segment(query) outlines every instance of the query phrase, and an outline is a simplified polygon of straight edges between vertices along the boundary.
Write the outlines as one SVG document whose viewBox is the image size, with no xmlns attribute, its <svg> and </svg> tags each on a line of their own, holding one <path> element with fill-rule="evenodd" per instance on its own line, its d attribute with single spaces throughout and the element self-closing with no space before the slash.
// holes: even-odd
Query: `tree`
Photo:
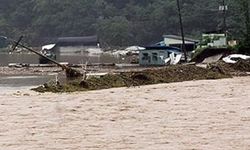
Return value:
<svg viewBox="0 0 250 150">
<path fill-rule="evenodd" d="M 99 36 L 102 40 L 100 42 L 106 46 L 125 46 L 129 44 L 129 38 L 130 40 L 129 33 L 129 24 L 128 20 L 124 17 L 115 17 L 111 19 L 108 19 L 100 20 L 98 27 Z"/>
<path fill-rule="evenodd" d="M 97 34 L 100 35 L 100 40 L 107 45 L 113 45 L 122 46 L 134 44 L 149 45 L 162 40 L 162 34 L 179 34 L 178 17 L 176 7 L 176 0 L 124 0 L 120 1 L 110 0 L 31 0 L 0 0 L 0 34 L 10 37 L 18 38 L 21 34 L 26 36 L 25 42 L 29 39 L 31 44 L 36 44 L 40 39 L 45 38 L 65 36 L 81 36 Z M 180 0 L 183 17 L 183 22 L 185 30 L 185 35 L 193 37 L 200 37 L 202 32 L 214 30 L 221 28 L 222 16 L 218 9 L 221 0 Z M 243 7 L 247 6 L 236 0 L 226 0 L 229 9 L 227 12 L 227 24 L 230 37 L 237 39 L 241 39 L 247 35 L 245 22 L 246 14 L 242 12 Z M 249 0 L 239 0 L 246 3 Z"/>
<path fill-rule="evenodd" d="M 239 52 L 245 54 L 250 54 L 250 24 L 249 9 L 249 1 L 247 0 L 243 0 L 241 1 L 242 7 L 242 11 L 244 15 L 245 24 L 245 28 L 244 39 L 241 43 L 239 48 Z"/>
</svg>

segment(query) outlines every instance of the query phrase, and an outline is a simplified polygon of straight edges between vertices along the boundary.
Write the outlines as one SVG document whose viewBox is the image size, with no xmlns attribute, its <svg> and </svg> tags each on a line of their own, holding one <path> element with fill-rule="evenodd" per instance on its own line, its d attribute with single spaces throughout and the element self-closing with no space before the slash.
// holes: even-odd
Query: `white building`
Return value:
<svg viewBox="0 0 250 150">
<path fill-rule="evenodd" d="M 211 32 L 210 34 L 209 32 L 207 33 L 202 34 L 202 47 L 222 47 L 227 45 L 227 41 L 226 36 L 224 33 L 215 33 Z"/>
<path fill-rule="evenodd" d="M 177 48 L 165 46 L 156 46 L 154 47 L 146 47 L 146 49 L 142 50 L 139 51 L 139 64 L 143 66 L 158 66 L 170 64 L 176 64 L 180 62 L 182 55 L 181 50 Z"/>
<path fill-rule="evenodd" d="M 92 54 L 98 54 L 102 52 L 100 48 L 97 36 L 86 36 L 84 37 L 61 37 L 57 40 L 55 48 L 58 53 L 60 53 L 60 55 L 64 55 L 81 54 L 89 53 Z"/>
<path fill-rule="evenodd" d="M 164 42 L 165 46 L 169 46 L 174 47 L 182 48 L 183 42 L 182 43 L 182 38 L 181 36 L 171 35 L 164 35 L 163 38 L 164 38 Z M 186 38 L 185 36 L 184 40 L 185 38 L 185 46 L 187 51 L 189 52 L 190 51 L 194 51 L 192 50 L 196 49 L 197 45 L 199 41 L 199 40 L 192 39 L 190 38 Z"/>
</svg>

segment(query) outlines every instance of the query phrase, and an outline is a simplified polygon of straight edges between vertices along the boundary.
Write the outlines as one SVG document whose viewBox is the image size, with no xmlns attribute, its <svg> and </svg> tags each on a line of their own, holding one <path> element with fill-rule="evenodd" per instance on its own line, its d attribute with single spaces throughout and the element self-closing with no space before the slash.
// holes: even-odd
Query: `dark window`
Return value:
<svg viewBox="0 0 250 150">
<path fill-rule="evenodd" d="M 156 53 L 152 53 L 152 60 L 154 61 L 158 61 L 158 54 Z"/>
<path fill-rule="evenodd" d="M 149 54 L 147 53 L 143 53 L 142 60 L 148 60 L 149 58 Z"/>
</svg>

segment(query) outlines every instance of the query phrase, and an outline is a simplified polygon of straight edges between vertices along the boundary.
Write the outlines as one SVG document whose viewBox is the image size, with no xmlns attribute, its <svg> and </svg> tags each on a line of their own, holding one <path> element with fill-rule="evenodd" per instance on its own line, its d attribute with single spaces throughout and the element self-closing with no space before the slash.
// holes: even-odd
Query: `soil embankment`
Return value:
<svg viewBox="0 0 250 150">
<path fill-rule="evenodd" d="M 232 77 L 228 74 L 225 74 L 221 72 L 215 71 L 208 69 L 197 67 L 193 65 L 179 65 L 175 66 L 170 66 L 162 68 L 153 69 L 149 69 L 141 71 L 131 72 L 125 72 L 117 74 L 108 74 L 101 77 L 92 77 L 86 80 L 82 81 L 77 80 L 68 82 L 68 83 L 62 85 L 57 83 L 47 83 L 37 88 L 32 89 L 39 92 L 71 92 L 78 91 L 95 90 L 112 88 L 117 87 L 126 87 L 146 85 L 153 84 L 166 83 L 186 81 L 194 80 L 211 79 L 219 79 L 223 78 Z"/>
<path fill-rule="evenodd" d="M 53 82 L 49 83 L 45 83 L 44 85 L 34 89 L 32 89 L 38 92 L 68 92 L 81 91 L 96 90 L 112 88 L 119 87 L 126 87 L 146 85 L 164 83 L 178 82 L 194 80 L 215 79 L 228 78 L 234 76 L 243 76 L 248 75 L 247 72 L 250 72 L 250 60 L 241 60 L 234 64 L 227 64 L 221 61 L 208 65 L 208 68 L 204 68 L 198 67 L 194 65 L 183 65 L 169 66 L 162 68 L 149 69 L 138 71 L 123 72 L 121 73 L 109 74 L 99 77 L 92 77 L 86 80 L 77 80 L 66 82 L 66 84 L 54 83 Z"/>
</svg>

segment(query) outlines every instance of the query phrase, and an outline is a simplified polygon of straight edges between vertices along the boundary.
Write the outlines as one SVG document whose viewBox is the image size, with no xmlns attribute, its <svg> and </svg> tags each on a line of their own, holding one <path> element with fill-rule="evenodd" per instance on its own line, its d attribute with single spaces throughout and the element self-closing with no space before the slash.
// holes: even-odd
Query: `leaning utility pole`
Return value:
<svg viewBox="0 0 250 150">
<path fill-rule="evenodd" d="M 180 6 L 179 0 L 177 0 L 177 5 L 179 17 L 180 28 L 181 32 L 182 40 L 182 50 L 184 54 L 185 60 L 186 63 L 187 61 L 187 55 L 185 41 L 184 32 L 182 20 L 182 16 Z"/>
<path fill-rule="evenodd" d="M 14 40 L 15 39 L 8 38 L 4 36 L 0 36 L 0 38 L 5 39 L 7 41 L 9 41 L 14 43 L 13 47 L 13 51 L 15 50 L 17 46 L 19 46 L 28 50 L 31 52 L 32 52 L 43 58 L 44 58 L 49 61 L 57 65 L 62 68 L 62 69 L 66 71 L 66 75 L 68 79 L 72 79 L 77 78 L 83 76 L 81 72 L 70 67 L 65 65 L 63 65 L 58 62 L 57 61 L 50 58 L 34 50 L 33 49 L 26 46 L 20 43 L 23 37 L 23 36 L 20 37 L 18 41 Z"/>
</svg>

